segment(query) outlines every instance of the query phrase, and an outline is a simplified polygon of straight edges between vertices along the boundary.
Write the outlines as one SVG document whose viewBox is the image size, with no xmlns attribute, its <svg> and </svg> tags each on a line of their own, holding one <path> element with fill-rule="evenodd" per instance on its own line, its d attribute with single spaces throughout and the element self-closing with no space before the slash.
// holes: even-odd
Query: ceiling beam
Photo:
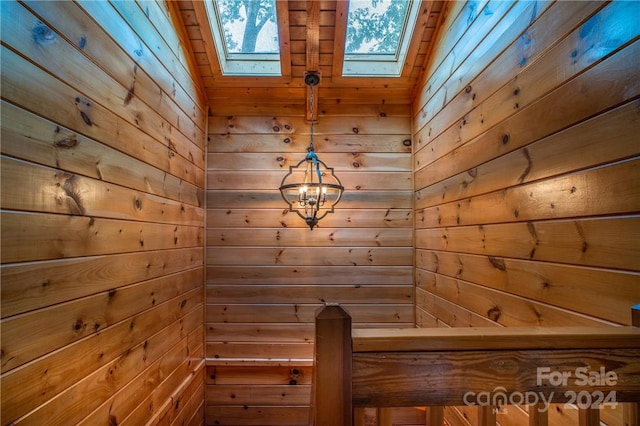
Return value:
<svg viewBox="0 0 640 426">
<path fill-rule="evenodd" d="M 320 72 L 319 64 L 320 48 L 319 44 L 320 36 L 320 0 L 307 0 L 306 5 L 307 12 L 306 29 L 306 72 Z M 306 112 L 305 117 L 307 121 L 311 121 L 311 105 L 310 88 L 307 86 L 306 95 Z M 318 89 L 317 85 L 314 89 L 313 110 L 318 111 Z M 317 113 L 314 119 L 317 120 Z"/>
<path fill-rule="evenodd" d="M 290 24 L 288 4 L 288 0 L 276 0 L 276 12 L 278 27 L 279 46 L 280 50 L 281 73 L 283 77 L 290 77 L 291 75 L 290 30 L 289 32 Z"/>
<path fill-rule="evenodd" d="M 320 21 L 320 2 L 317 0 L 307 0 L 306 5 L 307 9 L 306 32 L 306 65 L 307 71 L 319 71 L 319 59 Z"/>
<path fill-rule="evenodd" d="M 201 1 L 194 1 L 193 4 L 194 14 L 200 30 L 200 32 L 204 46 L 207 59 L 214 78 L 222 75 L 221 71 L 215 45 L 209 23 L 209 18 L 205 3 Z"/>
<path fill-rule="evenodd" d="M 344 54 L 345 50 L 345 46 L 347 23 L 348 18 L 349 2 L 347 1 L 336 1 L 335 28 L 335 32 L 333 54 L 332 71 L 333 77 L 338 77 L 342 76 Z"/>
</svg>

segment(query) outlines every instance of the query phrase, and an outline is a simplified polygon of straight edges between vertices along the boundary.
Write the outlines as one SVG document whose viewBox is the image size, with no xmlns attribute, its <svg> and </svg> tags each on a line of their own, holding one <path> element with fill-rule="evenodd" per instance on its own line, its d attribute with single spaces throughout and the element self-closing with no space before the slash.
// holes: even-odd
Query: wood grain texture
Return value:
<svg viewBox="0 0 640 426">
<path fill-rule="evenodd" d="M 620 401 L 633 400 L 638 397 L 637 385 L 634 372 L 637 367 L 638 350 L 586 350 L 568 351 L 521 351 L 502 351 L 498 353 L 482 352 L 453 352 L 435 353 L 431 356 L 424 353 L 396 353 L 390 352 L 353 354 L 353 400 L 355 406 L 417 406 L 430 403 L 438 405 L 460 405 L 466 392 L 494 392 L 499 386 L 511 390 L 546 392 L 554 402 L 565 402 L 567 397 L 564 393 L 568 390 L 577 391 L 584 388 L 574 383 L 577 379 L 567 381 L 567 386 L 537 386 L 536 367 L 541 359 L 553 371 L 571 371 L 570 366 L 594 366 L 608 366 L 612 360 L 618 367 L 617 375 L 621 378 L 616 385 L 598 387 L 603 391 L 615 390 Z"/>
<path fill-rule="evenodd" d="M 445 23 L 413 101 L 413 154 L 416 267 L 416 324 L 423 327 L 453 327 L 486 326 L 522 326 L 631 325 L 628 309 L 640 300 L 640 280 L 637 255 L 638 219 L 635 166 L 638 156 L 638 65 L 629 60 L 638 53 L 638 20 L 619 26 L 637 12 L 638 5 L 621 2 L 520 2 L 516 3 L 470 2 L 450 4 L 444 11 Z M 465 425 L 479 421 L 478 412 L 462 407 L 444 409 L 448 424 Z M 577 411 L 559 406 L 549 411 L 548 425 L 578 423 Z M 506 425 L 527 424 L 527 412 L 510 410 L 497 416 L 498 423 Z M 622 424 L 622 409 L 608 410 L 606 424 Z"/>
<path fill-rule="evenodd" d="M 3 50 L 2 77 L 2 232 L 1 413 L 4 424 L 201 424 L 204 420 L 204 258 L 205 117 L 206 105 L 195 68 L 186 65 L 190 54 L 165 3 L 55 3 L 2 1 Z"/>
<path fill-rule="evenodd" d="M 295 213 L 287 212 L 277 189 L 288 169 L 302 159 L 308 143 L 309 129 L 300 109 L 276 116 L 243 111 L 233 115 L 224 115 L 212 104 L 214 115 L 209 118 L 209 141 L 207 155 L 207 331 L 206 355 L 209 363 L 247 364 L 245 386 L 254 383 L 249 366 L 255 363 L 288 364 L 313 360 L 313 320 L 316 311 L 326 303 L 344 303 L 360 326 L 413 325 L 412 251 L 413 223 L 409 116 L 402 113 L 386 116 L 374 105 L 358 110 L 326 108 L 315 127 L 318 157 L 334 169 L 346 190 L 335 212 L 326 216 L 312 232 Z M 227 385 L 217 385 L 207 386 L 207 411 L 228 416 L 208 417 L 208 421 L 255 423 L 251 410 L 261 414 L 260 425 L 272 423 L 268 409 L 280 409 L 281 425 L 294 413 L 306 413 L 300 424 L 308 424 L 309 400 L 298 408 L 289 397 L 264 396 L 255 391 L 253 400 L 245 403 L 245 415 L 240 421 L 234 413 L 241 408 L 239 397 L 229 401 Z M 271 92 L 251 89 L 258 100 Z M 314 2 L 324 20 L 322 6 Z M 293 20 L 307 15 L 294 13 Z M 291 96 L 295 95 L 297 88 L 291 88 Z"/>
</svg>

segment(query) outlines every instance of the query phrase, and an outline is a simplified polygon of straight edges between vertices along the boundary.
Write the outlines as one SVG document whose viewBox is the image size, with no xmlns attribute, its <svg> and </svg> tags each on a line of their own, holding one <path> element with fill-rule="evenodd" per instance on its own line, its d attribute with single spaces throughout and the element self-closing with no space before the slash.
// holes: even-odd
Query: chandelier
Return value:
<svg viewBox="0 0 640 426">
<path fill-rule="evenodd" d="M 310 88 L 310 143 L 305 157 L 295 166 L 290 166 L 288 174 L 284 176 L 279 189 L 282 196 L 289 206 L 289 211 L 295 212 L 304 220 L 312 231 L 318 222 L 328 214 L 334 212 L 334 206 L 339 202 L 344 188 L 334 172 L 333 168 L 328 167 L 324 162 L 319 159 L 314 149 L 314 87 L 319 83 L 320 79 L 318 72 L 310 72 L 305 75 L 305 82 Z"/>
</svg>

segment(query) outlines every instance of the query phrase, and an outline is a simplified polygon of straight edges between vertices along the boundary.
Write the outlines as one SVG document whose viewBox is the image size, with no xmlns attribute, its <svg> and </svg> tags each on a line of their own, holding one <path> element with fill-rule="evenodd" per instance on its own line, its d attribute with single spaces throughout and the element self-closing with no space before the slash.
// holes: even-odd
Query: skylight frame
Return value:
<svg viewBox="0 0 640 426">
<path fill-rule="evenodd" d="M 377 54 L 355 53 L 343 53 L 342 70 L 342 77 L 401 77 L 403 72 L 404 64 L 411 44 L 411 40 L 417 24 L 422 2 L 421 0 L 409 0 L 409 5 L 400 36 L 396 53 L 392 54 Z M 346 42 L 347 31 L 345 29 L 345 37 L 342 43 Z M 346 18 L 348 21 L 348 12 Z"/>
<path fill-rule="evenodd" d="M 218 8 L 216 0 L 206 0 L 204 2 L 217 56 L 220 66 L 221 73 L 226 76 L 255 76 L 278 77 L 283 76 L 281 60 L 282 60 L 282 53 L 280 47 L 278 53 L 232 53 L 228 52 L 224 34 L 224 29 Z M 276 11 L 276 26 L 278 29 L 278 37 L 280 40 L 281 34 L 280 33 L 278 13 Z M 274 0 L 274 7 L 277 11 L 277 0 Z M 283 43 L 279 40 L 280 45 Z"/>
</svg>

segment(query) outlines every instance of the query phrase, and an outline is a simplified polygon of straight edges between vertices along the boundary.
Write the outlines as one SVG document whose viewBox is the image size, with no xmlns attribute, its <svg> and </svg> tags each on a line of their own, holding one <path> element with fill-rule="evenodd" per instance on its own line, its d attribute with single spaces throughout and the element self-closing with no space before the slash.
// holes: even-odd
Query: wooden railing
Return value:
<svg viewBox="0 0 640 426">
<path fill-rule="evenodd" d="M 639 425 L 638 412 L 640 397 L 640 311 L 637 307 L 632 310 L 634 327 L 526 327 L 403 329 L 352 329 L 350 316 L 338 305 L 325 306 L 316 316 L 315 362 L 310 425 L 332 426 L 360 424 L 363 407 L 429 407 L 427 425 L 443 425 L 443 406 L 477 406 L 479 425 L 495 425 L 497 412 L 506 405 L 535 405 L 537 409 L 530 410 L 530 425 L 547 425 L 548 403 L 569 403 L 578 406 L 580 426 L 599 425 L 599 405 L 604 404 L 630 403 L 624 405 L 625 425 Z"/>
</svg>

